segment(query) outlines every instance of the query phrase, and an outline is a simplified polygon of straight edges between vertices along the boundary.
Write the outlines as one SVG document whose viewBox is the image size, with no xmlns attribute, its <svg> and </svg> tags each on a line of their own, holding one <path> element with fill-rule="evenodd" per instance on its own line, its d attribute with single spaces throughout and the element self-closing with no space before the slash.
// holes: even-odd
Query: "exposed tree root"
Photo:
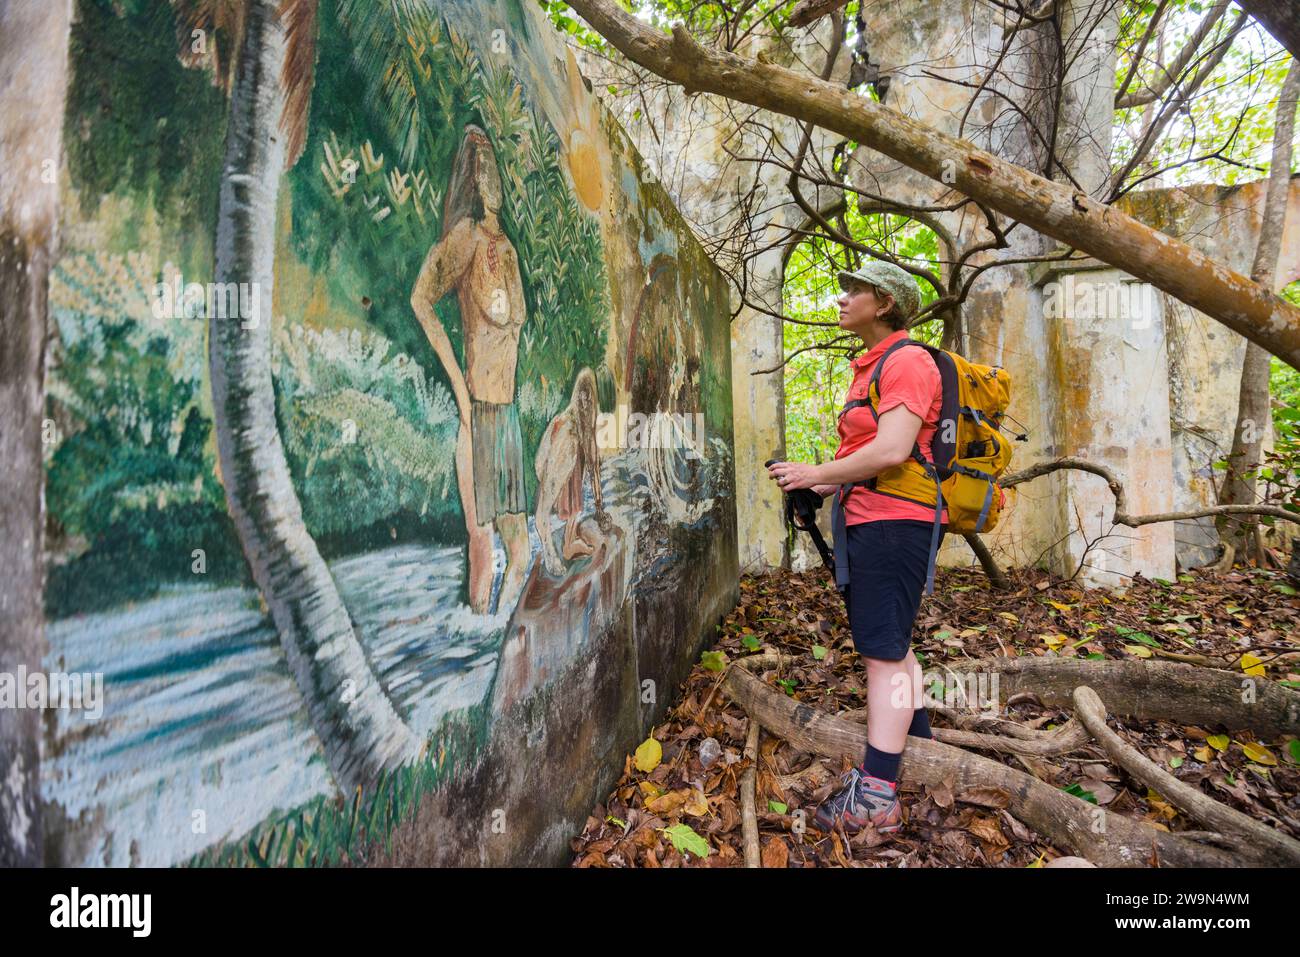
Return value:
<svg viewBox="0 0 1300 957">
<path fill-rule="evenodd" d="M 1292 867 L 1300 865 L 1300 843 L 1265 824 L 1235 810 L 1176 778 L 1152 762 L 1107 726 L 1105 708 L 1101 699 L 1091 687 L 1079 686 L 1073 693 L 1076 717 L 1107 753 L 1114 763 L 1194 819 L 1234 842 L 1238 851 L 1245 856 L 1258 858 L 1260 864 Z"/>
<path fill-rule="evenodd" d="M 1223 867 L 1255 863 L 1236 853 L 1134 821 L 1096 806 L 996 761 L 931 740 L 910 738 L 902 760 L 900 782 L 907 786 L 949 787 L 957 794 L 974 787 L 1002 789 L 1008 794 L 1010 812 L 1046 839 L 1100 866 L 1131 867 L 1158 865 L 1181 867 Z M 728 670 L 722 689 L 758 723 L 802 750 L 833 758 L 858 760 L 867 743 L 866 730 L 857 724 L 824 713 L 772 689 L 747 669 L 761 665 L 753 659 L 744 659 Z M 774 655 L 761 655 L 758 659 L 780 659 Z"/>
<path fill-rule="evenodd" d="M 1222 725 L 1230 730 L 1250 730 L 1262 737 L 1272 738 L 1287 734 L 1300 734 L 1300 694 L 1269 680 L 1229 671 L 1150 659 L 1092 661 L 1047 657 L 973 659 L 944 666 L 957 673 L 997 673 L 1000 701 L 1021 692 L 1033 692 L 1045 706 L 1072 710 L 1074 689 L 1083 684 L 1099 689 L 1110 712 L 1145 720 L 1168 719 L 1182 724 L 1206 726 Z"/>
<path fill-rule="evenodd" d="M 1064 725 L 1049 731 L 1038 731 L 1004 721 L 1008 735 L 983 733 L 961 729 L 934 728 L 932 732 L 936 741 L 953 746 L 1037 757 L 1055 756 L 1074 751 L 1091 740 L 1088 730 L 1078 721 L 1072 719 Z M 867 708 L 842 713 L 839 718 L 862 724 L 868 723 Z M 1011 728 L 1017 728 L 1017 732 L 1011 732 Z"/>
</svg>

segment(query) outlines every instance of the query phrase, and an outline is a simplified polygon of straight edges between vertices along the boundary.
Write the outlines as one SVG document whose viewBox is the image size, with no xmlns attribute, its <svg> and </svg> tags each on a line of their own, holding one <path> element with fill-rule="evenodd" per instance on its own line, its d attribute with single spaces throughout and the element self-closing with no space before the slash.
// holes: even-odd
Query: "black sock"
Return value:
<svg viewBox="0 0 1300 957">
<path fill-rule="evenodd" d="M 898 774 L 902 753 L 892 753 L 879 750 L 868 744 L 862 768 L 865 774 L 893 783 L 897 782 Z"/>
<path fill-rule="evenodd" d="M 927 711 L 924 707 L 915 709 L 908 733 L 911 736 L 932 739 L 933 737 Z"/>
</svg>

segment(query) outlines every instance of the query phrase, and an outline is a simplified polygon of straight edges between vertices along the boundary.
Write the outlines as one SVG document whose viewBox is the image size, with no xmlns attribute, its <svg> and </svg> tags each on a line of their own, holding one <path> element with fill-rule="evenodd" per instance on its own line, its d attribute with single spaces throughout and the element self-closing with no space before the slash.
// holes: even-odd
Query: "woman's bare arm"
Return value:
<svg viewBox="0 0 1300 957">
<path fill-rule="evenodd" d="M 877 424 L 877 434 L 873 440 L 843 458 L 830 461 L 815 467 L 818 484 L 848 484 L 865 480 L 902 463 L 909 457 L 923 423 L 921 418 L 901 404 L 882 414 Z"/>
</svg>

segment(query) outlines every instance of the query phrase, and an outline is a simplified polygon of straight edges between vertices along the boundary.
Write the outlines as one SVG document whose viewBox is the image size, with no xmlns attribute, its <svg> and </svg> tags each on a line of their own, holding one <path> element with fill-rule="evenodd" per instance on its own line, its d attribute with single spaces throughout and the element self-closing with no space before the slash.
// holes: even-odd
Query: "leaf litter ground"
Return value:
<svg viewBox="0 0 1300 957">
<path fill-rule="evenodd" d="M 718 638 L 678 691 L 675 704 L 635 754 L 628 754 L 621 779 L 572 842 L 574 867 L 743 866 L 740 787 L 748 717 L 718 686 L 726 662 L 765 650 L 794 656 L 795 664 L 767 682 L 782 692 L 835 715 L 865 707 L 864 672 L 851 642 L 842 602 L 822 569 L 742 577 L 739 605 L 719 628 Z M 934 595 L 923 600 L 912 644 L 924 669 L 959 660 L 1022 655 L 1117 659 L 1197 657 L 1222 668 L 1258 674 L 1300 689 L 1300 597 L 1282 573 L 1244 568 L 1227 574 L 1187 573 L 1172 582 L 1137 577 L 1124 593 L 1085 588 L 1034 569 L 1011 572 L 1012 589 L 996 592 L 978 569 L 941 570 Z M 1008 813 L 1006 793 L 987 787 L 954 795 L 947 789 L 901 790 L 907 826 L 892 836 L 863 831 L 848 840 L 816 829 L 812 811 L 835 789 L 847 764 L 812 755 L 764 732 L 758 758 L 756 802 L 763 866 L 1035 867 L 1067 853 L 1042 839 Z M 1232 807 L 1300 839 L 1300 743 L 1291 737 L 1262 742 L 1249 733 L 1161 721 L 1141 722 L 1109 716 L 1109 725 L 1160 767 Z M 1110 763 L 1099 745 L 1048 759 L 980 752 L 1108 809 L 1173 831 L 1197 830 L 1199 825 Z M 1069 712 L 1041 706 L 1032 696 L 1017 696 L 1005 715 L 1034 728 L 1049 729 L 1068 720 Z M 934 728 L 950 727 L 942 715 L 931 713 Z"/>
</svg>

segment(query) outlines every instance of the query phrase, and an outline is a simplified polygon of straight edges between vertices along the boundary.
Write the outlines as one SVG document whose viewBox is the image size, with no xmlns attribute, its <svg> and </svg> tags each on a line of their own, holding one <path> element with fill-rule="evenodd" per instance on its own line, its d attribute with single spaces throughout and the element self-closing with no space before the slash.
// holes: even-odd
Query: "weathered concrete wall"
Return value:
<svg viewBox="0 0 1300 957">
<path fill-rule="evenodd" d="M 781 497 L 762 465 L 766 460 L 785 457 L 783 338 L 781 319 L 784 267 L 792 228 L 807 226 L 807 216 L 793 201 L 780 166 L 745 161 L 766 152 L 765 134 L 743 124 L 750 112 L 711 95 L 684 96 L 678 87 L 654 87 L 648 95 L 611 100 L 633 141 L 709 250 L 744 290 L 742 296 L 733 285 L 732 372 L 737 484 L 736 507 L 741 569 L 753 572 L 789 564 Z M 763 39 L 750 36 L 738 51 L 751 58 L 761 52 L 771 60 L 821 72 L 831 45 L 831 20 L 823 19 L 813 29 L 797 34 L 795 47 L 772 47 Z M 803 132 L 799 124 L 787 116 L 764 115 L 780 151 L 795 149 Z M 584 61 L 599 77 L 598 86 L 625 84 L 626 75 L 606 62 L 592 58 Z M 849 52 L 841 47 L 831 77 L 845 82 L 849 71 Z M 825 153 L 835 138 L 819 130 L 814 133 L 811 149 Z M 806 198 L 819 208 L 827 197 L 820 191 L 805 187 Z"/>
<path fill-rule="evenodd" d="M 729 309 L 726 283 L 532 3 L 432 0 L 411 5 L 323 4 L 311 29 L 283 35 L 269 2 L 256 3 L 246 58 L 283 55 L 286 67 L 241 76 L 232 98 L 214 67 L 236 58 L 202 22 L 195 43 L 179 49 L 172 5 L 79 2 L 72 36 L 60 213 L 65 242 L 50 279 L 47 493 L 46 672 L 86 678 L 81 698 L 45 711 L 41 792 L 46 861 L 55 864 L 555 863 L 738 596 Z M 271 374 L 261 386 L 238 380 L 217 409 L 207 361 L 237 376 L 224 353 L 234 328 L 265 331 Z M 251 178 L 221 160 L 228 130 L 239 129 L 256 157 L 285 155 L 241 217 L 228 205 Z M 212 289 L 214 252 L 231 249 L 269 257 L 271 280 Z M 339 601 L 349 626 L 325 643 L 268 610 L 315 607 Z M 309 594 L 285 594 L 274 575 L 254 586 L 248 567 L 307 565 Z M 271 513 L 291 544 L 232 520 L 231 501 Z M 231 404 L 270 409 L 270 435 L 234 434 Z M 417 742 L 381 759 L 365 738 L 382 724 L 385 740 Z M 260 496 L 278 456 L 290 481 Z M 279 121 L 247 107 L 285 102 Z M 221 469 L 218 448 L 247 449 Z M 355 791 L 337 769 L 365 770 Z M 5 761 L 14 766 L 14 743 L 0 737 Z"/>
<path fill-rule="evenodd" d="M 1173 461 L 1172 506 L 1174 510 L 1190 510 L 1216 504 L 1216 486 L 1221 476 L 1211 466 L 1229 453 L 1237 417 L 1238 393 L 1246 340 L 1205 315 L 1163 294 L 1157 296 L 1166 338 Z M 1121 200 L 1121 208 L 1150 225 L 1177 236 L 1223 264 L 1245 274 L 1250 273 L 1260 229 L 1265 180 L 1229 187 L 1210 185 L 1137 191 Z M 1214 561 L 1220 544 L 1212 518 L 1175 522 L 1176 558 L 1182 567 L 1196 567 Z M 1292 178 L 1275 286 L 1280 289 L 1300 278 L 1300 177 Z M 1287 523 L 1280 523 L 1269 533 L 1279 544 L 1291 535 Z M 1267 449 L 1272 447 L 1271 421 L 1258 424 Z"/>
<path fill-rule="evenodd" d="M 61 150 L 59 126 L 46 121 L 58 113 L 66 89 L 67 73 L 66 39 L 71 3 L 64 0 L 43 7 L 5 0 L 0 3 L 0 75 L 6 78 L 7 107 L 0 117 L 0 275 L 0 490 L 0 537 L 0 675 L 39 670 L 45 643 L 40 595 L 43 572 L 41 559 L 44 506 L 42 475 L 44 425 L 41 407 L 45 358 L 45 318 L 49 272 L 57 247 L 57 158 Z M 0 701 L 0 868 L 39 864 L 43 851 L 39 807 L 40 712 L 17 709 Z"/>
</svg>

